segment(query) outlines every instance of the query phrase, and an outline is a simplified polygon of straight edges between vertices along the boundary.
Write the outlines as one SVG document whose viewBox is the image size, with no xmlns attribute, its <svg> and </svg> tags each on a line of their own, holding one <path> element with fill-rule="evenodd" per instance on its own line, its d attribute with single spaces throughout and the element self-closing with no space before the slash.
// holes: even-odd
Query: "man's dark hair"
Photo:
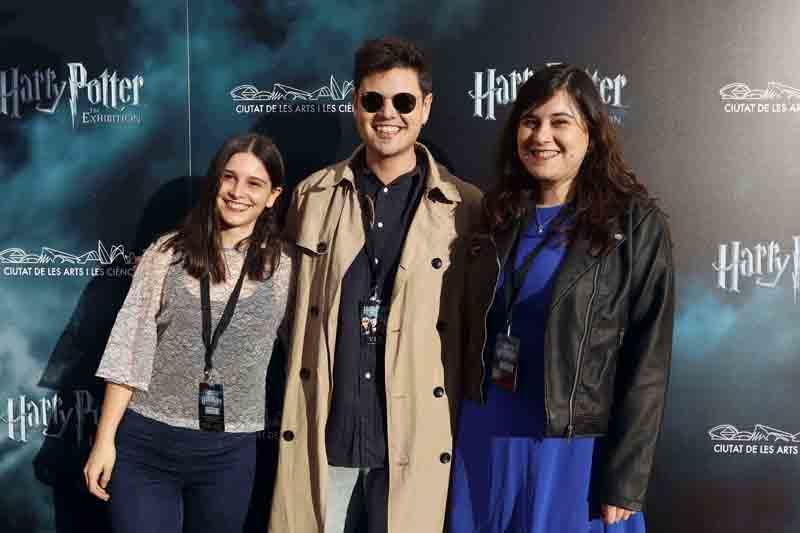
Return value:
<svg viewBox="0 0 800 533">
<path fill-rule="evenodd" d="M 394 68 L 407 68 L 412 69 L 417 73 L 422 94 L 426 96 L 432 92 L 432 82 L 431 69 L 424 54 L 417 46 L 410 42 L 399 38 L 390 37 L 365 41 L 355 54 L 353 79 L 356 92 L 365 77 L 375 73 L 387 71 Z"/>
</svg>

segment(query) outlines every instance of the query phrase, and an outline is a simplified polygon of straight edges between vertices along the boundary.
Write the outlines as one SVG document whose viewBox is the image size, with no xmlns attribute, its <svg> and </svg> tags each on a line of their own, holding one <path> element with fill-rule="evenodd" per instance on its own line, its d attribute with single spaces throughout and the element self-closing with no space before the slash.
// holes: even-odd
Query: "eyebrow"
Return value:
<svg viewBox="0 0 800 533">
<path fill-rule="evenodd" d="M 575 116 L 569 112 L 564 111 L 562 112 L 557 112 L 550 115 L 552 117 L 567 117 L 576 120 Z M 530 110 L 524 114 L 520 119 L 524 119 L 533 116 L 534 110 Z"/>
<path fill-rule="evenodd" d="M 267 184 L 268 182 L 264 178 L 252 175 L 245 177 L 245 179 L 255 179 L 262 182 L 262 183 Z M 223 170 L 223 174 L 230 174 L 235 175 L 238 179 L 239 175 L 236 172 L 230 169 L 226 168 Z"/>
</svg>

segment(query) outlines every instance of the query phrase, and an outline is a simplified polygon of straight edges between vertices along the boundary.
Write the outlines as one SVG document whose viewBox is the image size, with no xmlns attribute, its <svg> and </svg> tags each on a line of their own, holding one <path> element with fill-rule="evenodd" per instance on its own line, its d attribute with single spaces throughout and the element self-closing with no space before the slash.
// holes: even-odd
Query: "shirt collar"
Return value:
<svg viewBox="0 0 800 533">
<path fill-rule="evenodd" d="M 425 178 L 425 185 L 426 195 L 437 189 L 448 202 L 461 202 L 461 196 L 454 182 L 454 177 L 447 169 L 436 162 L 428 149 L 422 143 L 416 143 L 415 147 L 418 151 L 418 161 L 424 155 L 427 159 L 427 170 Z M 338 186 L 345 179 L 351 186 L 355 186 L 355 175 L 352 167 L 357 163 L 353 160 L 365 149 L 363 144 L 356 148 L 349 158 L 334 166 L 328 185 Z M 319 185 L 327 185 L 322 183 Z"/>
<path fill-rule="evenodd" d="M 366 165 L 366 150 L 362 150 L 357 152 L 351 160 L 351 166 L 356 182 L 363 186 L 364 182 L 359 180 L 368 179 L 376 184 L 380 184 L 380 180 L 371 169 Z M 406 183 L 410 181 L 416 182 L 419 177 L 425 178 L 427 168 L 425 155 L 418 146 L 415 151 L 416 153 L 416 164 L 411 170 L 397 177 L 388 187 L 398 186 Z"/>
</svg>

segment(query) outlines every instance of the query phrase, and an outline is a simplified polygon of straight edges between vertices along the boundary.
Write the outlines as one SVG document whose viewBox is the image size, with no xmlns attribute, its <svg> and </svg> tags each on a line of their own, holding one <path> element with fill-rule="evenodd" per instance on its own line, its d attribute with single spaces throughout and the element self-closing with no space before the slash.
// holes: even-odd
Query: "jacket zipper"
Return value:
<svg viewBox="0 0 800 533">
<path fill-rule="evenodd" d="M 591 309 L 596 293 L 601 263 L 598 263 L 593 278 L 593 282 L 592 291 L 587 305 L 586 320 L 584 334 L 580 343 L 576 366 L 575 378 L 570 396 L 569 405 L 569 419 L 567 429 L 567 438 L 571 439 L 574 434 L 574 401 L 581 372 L 582 361 L 585 344 L 590 332 L 591 320 Z"/>
<path fill-rule="evenodd" d="M 492 293 L 492 297 L 487 308 L 485 309 L 483 319 L 483 328 L 484 332 L 483 339 L 483 344 L 481 350 L 481 360 L 482 364 L 481 369 L 480 396 L 481 404 L 484 404 L 486 400 L 484 391 L 485 387 L 486 372 L 485 349 L 487 341 L 488 332 L 487 323 L 488 314 L 492 307 L 495 299 L 496 298 L 497 286 L 502 269 L 501 260 L 499 256 L 499 251 L 493 235 L 490 233 L 489 237 L 494 249 L 495 256 L 498 269 L 498 273 L 495 280 L 495 287 Z"/>
</svg>

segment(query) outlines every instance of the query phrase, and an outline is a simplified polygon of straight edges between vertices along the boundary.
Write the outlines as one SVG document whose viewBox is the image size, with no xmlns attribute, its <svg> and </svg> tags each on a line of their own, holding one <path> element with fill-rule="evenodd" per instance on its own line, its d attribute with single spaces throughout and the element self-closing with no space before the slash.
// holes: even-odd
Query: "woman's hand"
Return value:
<svg viewBox="0 0 800 533">
<path fill-rule="evenodd" d="M 98 498 L 104 501 L 108 501 L 110 496 L 106 489 L 111 477 L 116 459 L 116 450 L 115 441 L 117 429 L 133 393 L 133 389 L 129 386 L 108 382 L 106 388 L 95 442 L 83 471 L 86 485 L 89 491 Z"/>
<path fill-rule="evenodd" d="M 100 443 L 98 440 L 93 447 L 83 471 L 86 485 L 91 494 L 104 501 L 108 501 L 110 496 L 106 489 L 111 477 L 116 458 L 116 449 L 114 443 Z"/>
<path fill-rule="evenodd" d="M 603 520 L 606 525 L 611 525 L 621 520 L 626 520 L 635 513 L 634 512 L 626 509 L 610 505 L 603 504 L 601 507 L 601 513 Z"/>
</svg>

